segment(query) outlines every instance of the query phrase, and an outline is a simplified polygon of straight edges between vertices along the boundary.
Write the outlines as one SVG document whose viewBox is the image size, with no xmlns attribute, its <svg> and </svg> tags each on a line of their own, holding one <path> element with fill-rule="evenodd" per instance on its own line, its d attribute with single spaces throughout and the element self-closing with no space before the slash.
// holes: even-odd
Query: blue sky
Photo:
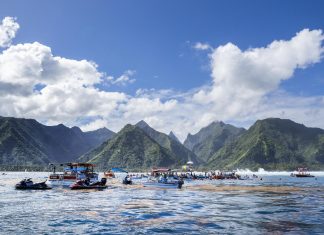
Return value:
<svg viewBox="0 0 324 235">
<path fill-rule="evenodd" d="M 194 48 L 197 42 L 208 44 L 214 49 L 231 42 L 243 51 L 248 49 L 265 47 L 275 40 L 289 40 L 302 30 L 307 29 L 313 30 L 324 29 L 324 1 L 175 1 L 15 1 L 1 1 L 0 14 L 0 19 L 10 16 L 15 17 L 20 27 L 16 36 L 12 41 L 12 45 L 37 42 L 50 48 L 53 55 L 78 61 L 82 60 L 93 61 L 98 65 L 98 71 L 104 72 L 106 76 L 111 76 L 115 79 L 132 70 L 131 78 L 135 80 L 126 84 L 112 83 L 108 86 L 101 83 L 95 85 L 103 91 L 116 92 L 135 97 L 137 89 L 173 90 L 174 94 L 183 94 L 213 83 L 211 63 L 211 50 L 198 50 Z M 307 66 L 307 69 L 294 69 L 294 75 L 282 80 L 275 89 L 265 95 L 273 96 L 273 92 L 283 91 L 291 96 L 306 97 L 323 97 L 324 75 L 324 63 L 320 61 Z M 162 124 L 155 120 L 152 115 L 140 116 L 159 129 L 164 131 L 168 131 L 167 125 L 177 127 L 177 123 L 166 122 Z M 236 118 L 232 116 L 225 117 L 226 120 L 243 125 L 251 123 L 258 115 L 249 118 Z M 68 125 L 85 123 L 78 123 L 72 120 L 88 120 L 97 115 L 85 115 L 79 114 L 64 123 Z M 46 122 L 49 118 L 26 112 L 20 112 L 17 116 L 38 118 Z M 192 130 L 185 128 L 187 132 L 196 132 L 206 121 L 196 126 Z M 107 114 L 108 126 L 115 124 Z M 158 97 L 162 100 L 170 100 L 170 95 Z M 116 115 L 125 118 L 125 123 L 135 121 L 124 116 Z M 174 132 L 179 135 L 185 135 L 180 128 Z M 3 111 L 0 116 L 12 113 Z M 117 124 L 115 130 L 123 125 Z M 166 113 L 159 115 L 162 119 Z M 321 125 L 318 120 L 316 124 Z"/>
<path fill-rule="evenodd" d="M 197 42 L 207 42 L 214 46 L 221 45 L 231 41 L 242 49 L 263 46 L 276 39 L 288 39 L 297 32 L 304 28 L 317 29 L 324 29 L 324 1 L 256 1 L 2 1 L 0 11 L 0 18 L 7 16 L 17 16 L 21 28 L 15 40 L 16 43 L 37 41 L 51 47 L 54 54 L 75 59 L 86 59 L 95 61 L 99 66 L 100 70 L 116 76 L 128 69 L 136 70 L 136 83 L 126 87 L 114 87 L 114 89 L 133 92 L 138 88 L 176 89 L 185 90 L 199 86 L 210 80 L 207 64 L 206 54 L 193 51 L 192 46 Z M 288 91 L 306 94 L 321 93 L 320 84 L 323 84 L 324 64 L 318 64 L 313 68 L 306 71 L 297 71 L 295 81 L 290 80 L 283 84 Z M 313 82 L 308 82 L 305 77 L 311 78 Z"/>
</svg>

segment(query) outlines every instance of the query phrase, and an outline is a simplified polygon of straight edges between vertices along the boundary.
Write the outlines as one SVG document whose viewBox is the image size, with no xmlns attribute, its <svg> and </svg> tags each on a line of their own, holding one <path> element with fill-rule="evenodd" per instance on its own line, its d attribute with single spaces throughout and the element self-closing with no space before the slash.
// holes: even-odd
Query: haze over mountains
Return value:
<svg viewBox="0 0 324 235">
<path fill-rule="evenodd" d="M 301 166 L 310 168 L 314 170 L 324 169 L 324 130 L 317 128 L 309 128 L 287 119 L 271 118 L 259 120 L 247 130 L 220 122 L 214 122 L 203 128 L 196 134 L 189 134 L 183 144 L 178 139 L 172 131 L 168 135 L 155 130 L 142 120 L 135 125 L 128 124 L 116 134 L 105 128 L 89 132 L 83 132 L 77 127 L 69 128 L 63 125 L 47 126 L 40 124 L 36 120 L 0 117 L 0 165 L 45 165 L 51 162 L 59 163 L 73 161 L 90 161 L 103 168 L 122 167 L 129 169 L 146 169 L 156 166 L 161 166 L 177 168 L 184 164 L 189 160 L 193 161 L 199 169 L 228 169 L 247 168 L 255 170 L 262 168 L 269 170 L 292 170 Z"/>
<path fill-rule="evenodd" d="M 96 131 L 87 132 L 83 132 L 77 127 L 69 128 L 61 124 L 56 126 L 45 126 L 32 119 L 26 119 L 6 117 L 0 117 L 0 165 L 44 165 L 53 162 L 67 162 L 76 160 L 81 155 L 100 144 L 114 135 L 115 133 L 105 128 L 103 128 Z"/>
</svg>

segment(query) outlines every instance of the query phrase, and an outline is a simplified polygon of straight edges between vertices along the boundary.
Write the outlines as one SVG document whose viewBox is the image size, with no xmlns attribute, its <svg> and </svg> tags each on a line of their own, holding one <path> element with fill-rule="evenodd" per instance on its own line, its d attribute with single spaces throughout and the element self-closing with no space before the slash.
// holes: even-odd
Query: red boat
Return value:
<svg viewBox="0 0 324 235">
<path fill-rule="evenodd" d="M 109 170 L 109 171 L 104 172 L 104 176 L 107 178 L 115 178 L 115 175 L 113 171 Z"/>
</svg>

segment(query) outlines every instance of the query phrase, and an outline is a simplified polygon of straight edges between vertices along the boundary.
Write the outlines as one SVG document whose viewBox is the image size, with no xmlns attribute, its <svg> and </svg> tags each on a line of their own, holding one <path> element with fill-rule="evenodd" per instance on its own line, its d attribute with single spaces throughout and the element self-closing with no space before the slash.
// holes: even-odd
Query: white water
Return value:
<svg viewBox="0 0 324 235">
<path fill-rule="evenodd" d="M 288 176 L 292 173 L 297 173 L 297 171 L 267 171 L 262 168 L 259 168 L 258 171 L 252 171 L 248 169 L 237 169 L 236 172 L 241 175 L 251 175 L 256 174 L 254 175 L 271 176 L 281 175 L 284 176 Z M 324 176 L 324 171 L 309 171 L 309 173 L 315 176 Z"/>
</svg>

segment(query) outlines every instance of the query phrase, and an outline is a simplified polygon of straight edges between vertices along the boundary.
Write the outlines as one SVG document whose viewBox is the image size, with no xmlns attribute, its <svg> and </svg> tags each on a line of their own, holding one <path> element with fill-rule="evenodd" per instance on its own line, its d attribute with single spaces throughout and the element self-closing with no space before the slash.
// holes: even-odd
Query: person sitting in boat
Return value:
<svg viewBox="0 0 324 235">
<path fill-rule="evenodd" d="M 164 183 L 168 182 L 167 181 L 166 175 L 164 176 L 160 176 L 159 181 L 159 182 Z"/>
<path fill-rule="evenodd" d="M 85 185 L 89 185 L 90 183 L 90 178 L 88 176 L 84 181 Z"/>
</svg>

